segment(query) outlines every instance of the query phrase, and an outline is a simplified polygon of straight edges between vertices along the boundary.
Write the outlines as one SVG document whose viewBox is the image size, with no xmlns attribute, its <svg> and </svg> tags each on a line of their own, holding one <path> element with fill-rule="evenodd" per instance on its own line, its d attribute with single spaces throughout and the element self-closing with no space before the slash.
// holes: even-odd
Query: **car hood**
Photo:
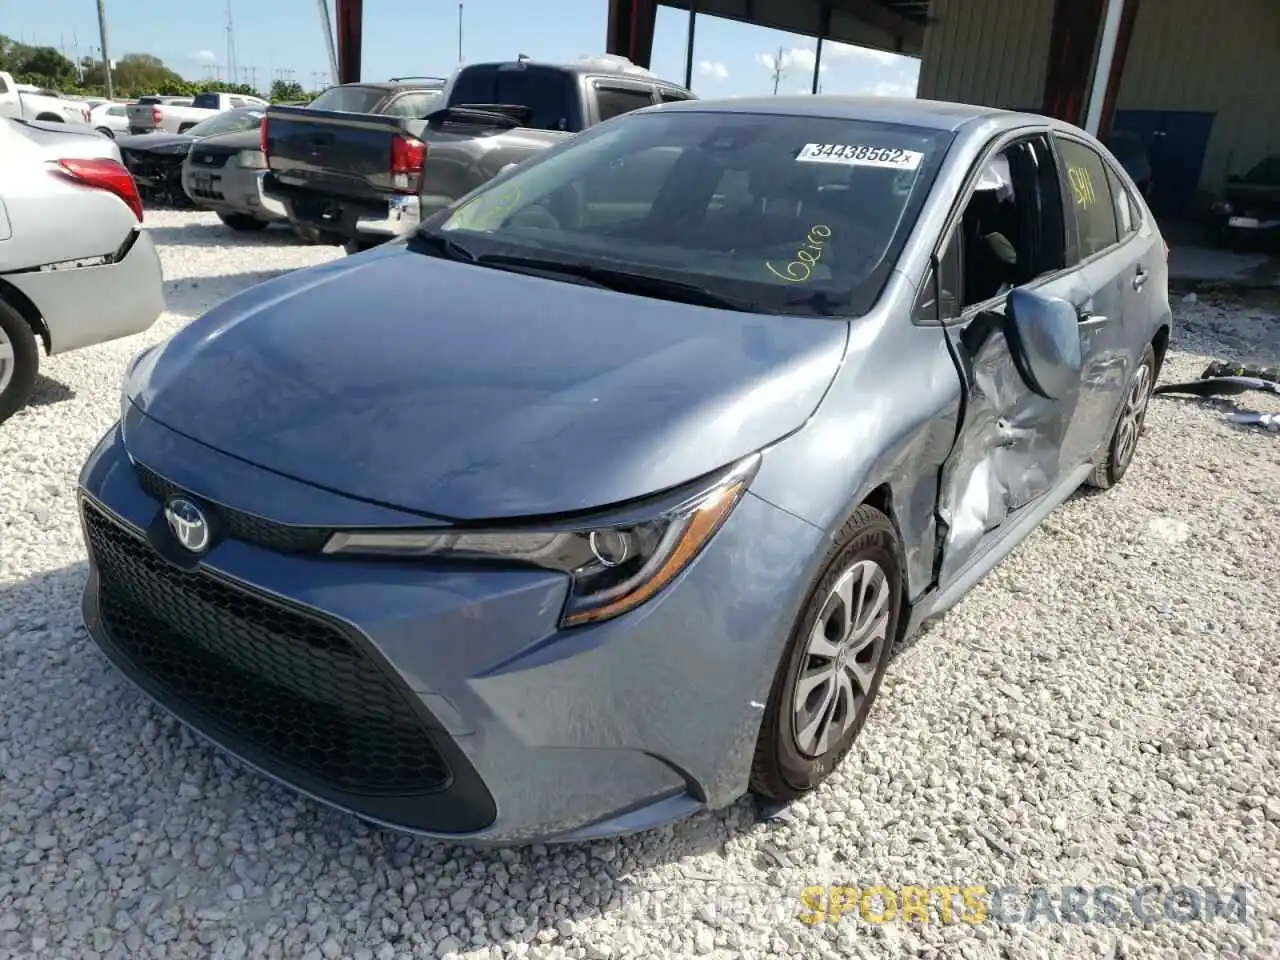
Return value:
<svg viewBox="0 0 1280 960">
<path fill-rule="evenodd" d="M 477 520 L 551 515 L 617 504 L 680 485 L 741 458 L 801 427 L 817 407 L 842 360 L 848 323 L 829 319 L 764 316 L 674 303 L 433 258 L 396 244 L 270 280 L 225 301 L 136 362 L 125 387 L 130 400 L 151 418 L 203 444 L 283 475 L 347 495 L 443 518 Z"/>
<path fill-rule="evenodd" d="M 121 149 L 137 152 L 176 153 L 186 153 L 197 138 L 184 134 L 148 133 L 116 137 L 116 142 Z"/>
</svg>

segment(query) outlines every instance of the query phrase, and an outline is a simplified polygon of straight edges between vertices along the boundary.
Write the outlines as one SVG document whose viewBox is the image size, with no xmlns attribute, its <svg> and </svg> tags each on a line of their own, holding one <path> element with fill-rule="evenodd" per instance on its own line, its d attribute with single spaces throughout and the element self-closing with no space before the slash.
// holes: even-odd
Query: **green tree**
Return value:
<svg viewBox="0 0 1280 960">
<path fill-rule="evenodd" d="M 306 93 L 301 84 L 294 82 L 286 82 L 282 80 L 274 80 L 270 89 L 270 99 L 274 102 L 303 100 L 307 98 Z"/>
</svg>

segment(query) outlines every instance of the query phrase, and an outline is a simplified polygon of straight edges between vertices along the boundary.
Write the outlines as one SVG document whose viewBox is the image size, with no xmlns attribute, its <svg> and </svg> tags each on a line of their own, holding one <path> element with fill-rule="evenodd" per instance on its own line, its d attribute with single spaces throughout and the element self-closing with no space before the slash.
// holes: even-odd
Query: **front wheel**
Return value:
<svg viewBox="0 0 1280 960">
<path fill-rule="evenodd" d="M 266 229 L 268 223 L 246 214 L 229 214 L 219 213 L 218 216 L 222 223 L 234 231 L 243 232 L 258 232 Z"/>
<path fill-rule="evenodd" d="M 751 776 L 751 791 L 771 800 L 789 801 L 809 793 L 833 773 L 861 731 L 883 680 L 903 610 L 900 555 L 894 524 L 882 512 L 864 504 L 856 510 L 840 532 L 794 626 L 784 658 L 775 677 L 756 748 Z"/>
<path fill-rule="evenodd" d="M 1104 457 L 1095 467 L 1085 483 L 1099 489 L 1109 489 L 1122 479 L 1131 463 L 1140 437 L 1145 427 L 1145 419 L 1156 376 L 1155 350 L 1151 344 L 1147 344 L 1125 394 L 1118 422 L 1108 443 Z"/>
<path fill-rule="evenodd" d="M 24 406 L 29 398 L 38 371 L 39 361 L 39 352 L 33 331 L 24 318 L 5 303 L 0 300 L 0 422 L 5 421 Z"/>
</svg>

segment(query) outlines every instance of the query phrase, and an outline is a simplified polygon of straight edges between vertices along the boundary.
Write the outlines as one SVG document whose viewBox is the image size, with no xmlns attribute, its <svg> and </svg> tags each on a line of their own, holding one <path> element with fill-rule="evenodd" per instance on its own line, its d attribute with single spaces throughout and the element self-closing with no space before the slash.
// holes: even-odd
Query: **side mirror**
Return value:
<svg viewBox="0 0 1280 960">
<path fill-rule="evenodd" d="M 1014 361 L 1023 380 L 1034 393 L 1051 400 L 1065 399 L 1078 389 L 1082 370 L 1082 353 L 1076 308 L 1066 300 L 1044 296 L 1016 288 L 1007 296 L 1005 332 Z"/>
</svg>

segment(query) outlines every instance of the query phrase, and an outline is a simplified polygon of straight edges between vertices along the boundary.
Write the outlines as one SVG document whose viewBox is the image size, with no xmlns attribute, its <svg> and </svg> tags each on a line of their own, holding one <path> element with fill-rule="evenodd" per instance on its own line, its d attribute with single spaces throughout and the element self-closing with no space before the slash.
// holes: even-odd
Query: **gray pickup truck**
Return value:
<svg viewBox="0 0 1280 960">
<path fill-rule="evenodd" d="M 594 124 L 644 106 L 695 98 L 690 91 L 617 59 L 566 64 L 539 64 L 523 57 L 515 62 L 481 63 L 460 68 L 449 81 L 434 110 L 421 118 L 272 106 L 260 128 L 268 169 L 260 181 L 263 207 L 288 219 L 296 228 L 355 252 L 410 233 L 425 219 L 493 177 L 510 164 L 517 163 Z"/>
</svg>

